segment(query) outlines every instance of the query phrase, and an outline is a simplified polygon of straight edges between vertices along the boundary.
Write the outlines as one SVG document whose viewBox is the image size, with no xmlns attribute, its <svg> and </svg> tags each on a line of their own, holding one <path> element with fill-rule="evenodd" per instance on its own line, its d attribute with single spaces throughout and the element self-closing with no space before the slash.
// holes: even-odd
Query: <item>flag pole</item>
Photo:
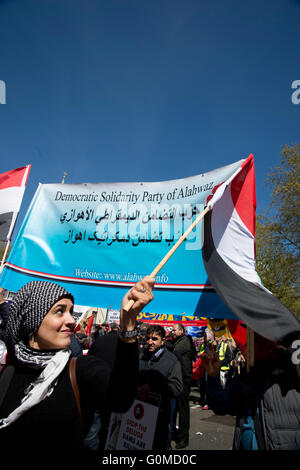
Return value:
<svg viewBox="0 0 300 470">
<path fill-rule="evenodd" d="M 65 180 L 65 179 L 68 174 L 67 172 L 64 172 L 62 179 L 61 184 L 64 184 Z"/>
<path fill-rule="evenodd" d="M 202 212 L 188 228 L 175 244 L 169 251 L 161 261 L 152 272 L 150 275 L 150 277 L 154 278 L 178 248 L 187 237 L 190 233 L 200 221 L 211 208 L 209 204 Z M 135 301 L 134 300 L 130 300 L 125 306 L 123 310 L 128 312 L 131 308 Z"/>
<path fill-rule="evenodd" d="M 8 251 L 10 243 L 10 240 L 8 240 L 6 244 L 5 250 L 2 258 L 0 269 L 0 274 L 1 274 L 3 269 L 6 258 Z"/>
</svg>

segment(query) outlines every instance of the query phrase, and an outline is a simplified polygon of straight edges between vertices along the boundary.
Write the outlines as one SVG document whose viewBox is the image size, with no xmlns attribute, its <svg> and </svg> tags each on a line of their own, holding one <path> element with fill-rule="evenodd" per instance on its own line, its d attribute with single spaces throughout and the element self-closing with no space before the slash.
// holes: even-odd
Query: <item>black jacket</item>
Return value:
<svg viewBox="0 0 300 470">
<path fill-rule="evenodd" d="M 149 354 L 148 350 L 146 349 L 141 353 L 139 367 L 139 386 L 147 383 L 150 387 L 152 392 L 158 393 L 170 398 L 180 396 L 182 392 L 182 376 L 180 364 L 175 355 L 164 347 L 158 356 Z"/>
<path fill-rule="evenodd" d="M 180 355 L 182 360 L 182 372 L 183 382 L 187 382 L 192 380 L 192 374 L 194 358 L 194 350 L 190 340 L 185 334 L 176 339 L 174 350 L 175 353 Z"/>
<path fill-rule="evenodd" d="M 168 442 L 168 427 L 170 419 L 171 407 L 171 398 L 178 398 L 182 393 L 183 387 L 181 369 L 181 365 L 174 354 L 164 347 L 153 355 L 146 349 L 140 354 L 139 373 L 139 388 L 147 384 L 150 388 L 150 392 L 160 395 L 160 403 L 153 445 L 153 450 L 162 450 L 167 448 Z"/>
<path fill-rule="evenodd" d="M 300 450 L 300 430 L 299 426 L 300 406 L 300 381 L 290 357 L 280 355 L 274 360 L 255 367 L 250 373 L 243 372 L 234 383 L 230 384 L 223 390 L 221 386 L 219 377 L 213 378 L 208 377 L 207 388 L 207 403 L 215 414 L 231 414 L 237 417 L 233 446 L 233 450 L 242 449 L 244 422 L 249 413 L 253 414 L 257 413 L 256 419 L 257 425 L 255 434 L 259 449 L 278 450 Z"/>
<path fill-rule="evenodd" d="M 60 375 L 53 393 L 37 405 L 26 412 L 13 423 L 0 431 L 0 453 L 2 457 L 6 452 L 10 457 L 14 454 L 24 457 L 30 454 L 36 456 L 39 452 L 47 461 L 56 450 L 56 455 L 60 455 L 64 449 L 65 456 L 79 455 L 82 450 L 82 428 L 69 375 L 69 368 L 68 363 Z M 86 430 L 90 428 L 94 410 L 109 409 L 118 413 L 127 411 L 131 405 L 136 395 L 138 367 L 138 351 L 136 343 L 128 344 L 120 341 L 117 337 L 111 336 L 110 341 L 106 341 L 106 350 L 102 357 L 89 355 L 78 357 L 76 363 L 76 374 L 80 395 L 81 406 Z M 15 372 L 7 393 L 0 409 L 0 417 L 6 417 L 19 405 L 24 389 L 40 375 L 40 370 L 30 369 L 21 365 L 15 365 Z"/>
</svg>

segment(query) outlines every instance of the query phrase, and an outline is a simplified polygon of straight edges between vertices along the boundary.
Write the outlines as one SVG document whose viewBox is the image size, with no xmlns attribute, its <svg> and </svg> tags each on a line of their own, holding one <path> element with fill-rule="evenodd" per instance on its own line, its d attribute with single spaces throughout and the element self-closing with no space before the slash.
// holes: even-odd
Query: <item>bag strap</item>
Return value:
<svg viewBox="0 0 300 470">
<path fill-rule="evenodd" d="M 69 363 L 69 373 L 70 379 L 74 394 L 79 414 L 80 418 L 82 418 L 81 409 L 80 399 L 80 395 L 78 386 L 76 378 L 76 357 L 72 357 Z"/>
<path fill-rule="evenodd" d="M 6 394 L 14 374 L 15 369 L 14 366 L 10 365 L 5 365 L 0 368 L 1 375 L 0 376 L 0 406 L 1 406 Z"/>
</svg>

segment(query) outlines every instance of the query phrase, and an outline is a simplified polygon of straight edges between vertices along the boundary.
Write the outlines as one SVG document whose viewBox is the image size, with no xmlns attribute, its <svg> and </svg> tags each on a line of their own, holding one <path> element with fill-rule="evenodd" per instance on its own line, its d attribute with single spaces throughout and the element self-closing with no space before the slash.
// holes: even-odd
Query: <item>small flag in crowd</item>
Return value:
<svg viewBox="0 0 300 470">
<path fill-rule="evenodd" d="M 217 293 L 223 301 L 238 318 L 254 331 L 270 340 L 290 347 L 293 341 L 300 338 L 300 322 L 273 294 L 264 287 L 256 271 L 255 258 L 255 212 L 256 206 L 254 160 L 251 154 L 228 180 L 213 189 L 213 195 L 206 200 L 212 209 L 205 215 L 204 224 L 204 237 L 202 254 L 207 274 Z"/>
<path fill-rule="evenodd" d="M 31 166 L 30 164 L 26 166 L 22 167 L 0 174 L 0 241 L 9 241 L 14 227 L 21 204 Z"/>
</svg>

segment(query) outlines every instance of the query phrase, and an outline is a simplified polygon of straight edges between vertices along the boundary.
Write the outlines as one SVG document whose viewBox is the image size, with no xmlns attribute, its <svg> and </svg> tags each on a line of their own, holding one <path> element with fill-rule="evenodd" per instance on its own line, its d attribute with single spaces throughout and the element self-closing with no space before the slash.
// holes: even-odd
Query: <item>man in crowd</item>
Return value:
<svg viewBox="0 0 300 470">
<path fill-rule="evenodd" d="M 208 352 L 210 343 L 212 346 L 215 340 L 213 332 L 207 328 L 206 329 L 203 338 L 200 344 L 198 355 L 199 356 L 203 356 L 201 355 L 207 352 Z M 200 398 L 199 403 L 203 410 L 207 410 L 209 409 L 207 404 L 206 403 L 206 388 L 207 378 L 207 374 L 206 371 L 200 379 Z"/>
<path fill-rule="evenodd" d="M 165 344 L 165 332 L 164 328 L 158 325 L 154 325 L 147 328 L 146 343 L 146 348 L 141 352 L 140 359 L 139 385 L 141 389 L 140 396 L 146 398 L 144 395 L 150 392 L 160 395 L 160 403 L 153 444 L 152 448 L 155 450 L 166 450 L 169 446 L 169 426 L 171 414 L 171 399 L 179 397 L 183 390 L 181 366 L 175 355 L 166 349 Z"/>
<path fill-rule="evenodd" d="M 176 412 L 178 412 L 179 420 L 179 425 L 178 432 L 174 432 L 173 434 L 176 441 L 176 449 L 181 449 L 187 447 L 189 442 L 190 413 L 189 402 L 189 397 L 192 380 L 193 363 L 196 357 L 196 351 L 191 338 L 186 335 L 184 326 L 181 324 L 174 324 L 172 330 L 172 334 L 175 344 L 174 349 L 174 353 L 180 356 L 180 360 L 182 369 L 183 387 L 183 394 L 177 398 L 176 408 Z M 173 423 L 176 424 L 176 417 Z"/>
<path fill-rule="evenodd" d="M 137 338 L 138 342 L 138 346 L 140 351 L 141 351 L 147 347 L 146 338 L 148 325 L 142 322 L 138 322 L 138 329 L 139 333 Z"/>
<path fill-rule="evenodd" d="M 109 331 L 109 324 L 105 322 L 101 324 L 101 331 L 99 333 L 100 336 L 102 336 L 108 333 Z"/>
</svg>

